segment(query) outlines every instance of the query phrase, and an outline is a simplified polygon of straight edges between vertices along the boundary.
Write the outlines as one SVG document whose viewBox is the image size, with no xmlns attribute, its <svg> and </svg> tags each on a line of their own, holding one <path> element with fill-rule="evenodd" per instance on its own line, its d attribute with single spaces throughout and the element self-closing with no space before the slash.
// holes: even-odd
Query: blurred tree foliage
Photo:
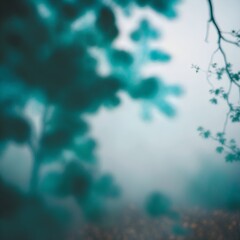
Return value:
<svg viewBox="0 0 240 240">
<path fill-rule="evenodd" d="M 132 10 L 137 7 L 142 8 L 146 7 L 168 18 L 176 17 L 175 6 L 179 0 L 151 0 L 122 1 L 114 0 L 110 1 L 92 0 L 81 1 L 73 0 L 0 0 L 0 141 L 2 149 L 12 142 L 28 146 L 32 154 L 33 165 L 30 194 L 38 195 L 44 191 L 59 197 L 73 196 L 79 204 L 86 218 L 93 219 L 99 219 L 106 206 L 107 199 L 119 197 L 121 191 L 111 175 L 99 173 L 97 166 L 97 159 L 95 155 L 96 141 L 89 136 L 89 126 L 83 115 L 96 113 L 101 106 L 110 108 L 117 107 L 121 101 L 118 94 L 121 91 L 126 92 L 132 99 L 144 102 L 145 108 L 155 107 L 168 116 L 174 116 L 175 110 L 168 100 L 168 96 L 180 96 L 181 88 L 176 85 L 169 86 L 156 76 L 143 77 L 142 71 L 147 64 L 153 62 L 166 62 L 170 60 L 170 55 L 161 49 L 150 47 L 150 42 L 159 39 L 160 35 L 159 30 L 154 27 L 148 19 L 143 19 L 129 37 L 135 47 L 129 51 L 116 48 L 114 43 L 121 33 L 118 23 L 118 10 L 131 16 Z M 43 110 L 39 114 L 41 118 L 40 133 L 36 130 L 36 123 L 25 114 L 26 107 L 32 99 L 42 105 Z M 62 166 L 62 171 L 52 171 L 43 176 L 39 174 L 42 167 L 55 161 Z M 100 64 L 99 54 L 105 58 L 109 67 L 109 72 L 104 74 L 97 70 Z M 22 197 L 10 198 L 9 213 L 18 207 L 22 201 Z M 1 197 L 1 205 L 5 206 L 6 201 Z M 0 185 L 1 191 L 5 191 L 6 185 Z M 18 194 L 9 190 L 8 196 Z M 0 212 L 8 210 L 4 207 Z"/>
<path fill-rule="evenodd" d="M 229 122 L 239 125 L 240 121 L 240 70 L 235 70 L 229 59 L 229 57 L 225 50 L 225 44 L 231 45 L 235 47 L 237 52 L 239 51 L 240 43 L 240 30 L 234 30 L 227 32 L 222 31 L 216 20 L 212 0 L 207 0 L 208 5 L 209 9 L 209 18 L 208 22 L 206 38 L 206 43 L 208 40 L 209 28 L 212 24 L 217 34 L 217 47 L 212 54 L 207 71 L 203 70 L 197 65 L 192 65 L 196 72 L 202 71 L 206 73 L 206 77 L 209 84 L 211 88 L 209 92 L 211 96 L 210 103 L 216 105 L 222 102 L 226 104 L 228 110 L 226 114 L 226 118 L 223 125 L 223 129 L 215 134 L 209 130 L 202 127 L 198 127 L 199 135 L 206 139 L 211 139 L 217 142 L 216 152 L 221 154 L 225 154 L 225 158 L 227 162 L 240 161 L 240 147 L 234 138 L 229 138 L 227 131 L 227 126 Z M 214 59 L 218 53 L 221 58 L 223 59 L 223 64 L 215 62 Z M 238 97 L 236 97 L 236 92 L 238 93 Z M 211 78 L 215 78 L 215 81 Z M 228 84 L 226 85 L 226 80 Z"/>
</svg>

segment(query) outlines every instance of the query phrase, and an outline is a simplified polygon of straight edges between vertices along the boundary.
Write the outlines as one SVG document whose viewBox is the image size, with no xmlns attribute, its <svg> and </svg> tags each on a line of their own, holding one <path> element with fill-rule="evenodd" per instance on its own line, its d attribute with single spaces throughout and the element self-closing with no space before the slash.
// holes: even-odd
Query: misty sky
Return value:
<svg viewBox="0 0 240 240">
<path fill-rule="evenodd" d="M 181 97 L 169 99 L 177 108 L 177 116 L 173 118 L 168 118 L 153 108 L 153 116 L 151 121 L 144 121 L 141 117 L 141 104 L 133 101 L 127 95 L 120 93 L 122 100 L 121 106 L 113 110 L 102 108 L 97 114 L 87 117 L 91 123 L 92 128 L 90 133 L 98 142 L 97 156 L 99 157 L 99 164 L 103 172 L 112 172 L 129 197 L 143 195 L 148 192 L 157 189 L 171 194 L 181 192 L 187 180 L 195 174 L 203 162 L 206 161 L 225 166 L 224 158 L 214 153 L 216 144 L 210 141 L 206 141 L 199 137 L 196 130 L 199 125 L 210 129 L 214 132 L 221 130 L 224 122 L 226 111 L 224 103 L 216 106 L 210 104 L 209 86 L 204 73 L 196 74 L 191 65 L 196 64 L 207 70 L 211 54 L 216 48 L 216 39 L 215 28 L 210 28 L 209 43 L 204 42 L 209 14 L 206 0 L 184 0 L 178 7 L 178 18 L 170 21 L 147 10 L 136 11 L 132 19 L 125 19 L 119 17 L 118 22 L 123 34 L 115 43 L 119 48 L 131 48 L 131 44 L 126 35 L 137 23 L 141 16 L 147 16 L 155 27 L 159 28 L 163 36 L 156 44 L 171 54 L 172 58 L 171 62 L 158 65 L 150 65 L 145 74 L 154 74 L 161 77 L 168 84 L 179 84 L 183 89 L 184 93 Z M 1 171 L 6 178 L 19 182 L 24 187 L 29 177 L 31 165 L 30 155 L 27 149 L 19 149 L 11 147 L 5 155 L 0 167 Z M 230 31 L 234 29 L 239 29 L 240 17 L 239 13 L 240 1 L 236 0 L 213 0 L 217 20 L 224 31 Z M 232 63 L 238 66 L 240 62 L 239 53 L 233 48 L 226 48 Z M 229 127 L 230 135 L 236 138 L 240 135 L 240 129 Z M 35 107 L 30 109 L 32 115 L 38 115 L 38 109 Z M 16 156 L 25 164 L 16 165 Z M 228 164 L 229 169 L 233 167 Z"/>
<path fill-rule="evenodd" d="M 216 143 L 200 138 L 196 130 L 199 125 L 210 129 L 214 132 L 221 130 L 225 119 L 226 109 L 224 103 L 216 107 L 210 104 L 209 86 L 206 80 L 205 73 L 196 74 L 190 65 L 197 64 L 203 69 L 207 69 L 212 52 L 216 49 L 216 37 L 215 28 L 210 28 L 209 43 L 204 42 L 206 31 L 207 22 L 209 15 L 207 1 L 201 0 L 185 0 L 178 7 L 179 17 L 172 21 L 156 15 L 149 11 L 136 12 L 135 22 L 141 15 L 149 17 L 154 25 L 162 31 L 163 37 L 158 44 L 172 55 L 172 62 L 150 67 L 148 71 L 162 77 L 165 82 L 171 84 L 181 84 L 185 94 L 179 98 L 171 98 L 177 109 L 177 116 L 171 119 L 164 116 L 156 110 L 153 111 L 153 119 L 149 122 L 144 121 L 140 118 L 141 108 L 138 103 L 131 100 L 126 95 L 122 94 L 123 103 L 120 107 L 110 111 L 102 108 L 99 113 L 91 118 L 92 126 L 92 133 L 99 142 L 98 154 L 101 160 L 100 164 L 103 170 L 113 172 L 129 195 L 135 196 L 136 193 L 142 195 L 154 189 L 159 189 L 169 193 L 179 193 L 185 185 L 186 181 L 194 175 L 204 161 L 208 161 L 225 166 L 224 157 L 215 153 Z M 222 1 L 214 1 L 215 13 L 217 20 L 224 31 L 230 31 L 234 29 L 239 29 L 240 18 L 238 11 L 240 4 L 239 0 Z M 235 47 L 226 48 L 232 63 L 239 67 L 240 60 L 239 56 L 240 52 L 236 52 Z M 130 45 L 127 38 L 122 37 L 116 44 L 124 49 Z M 127 31 L 132 27 L 127 20 L 121 20 L 122 31 Z M 229 127 L 229 132 L 235 137 L 240 136 L 240 129 Z M 228 163 L 227 168 L 233 168 Z"/>
</svg>

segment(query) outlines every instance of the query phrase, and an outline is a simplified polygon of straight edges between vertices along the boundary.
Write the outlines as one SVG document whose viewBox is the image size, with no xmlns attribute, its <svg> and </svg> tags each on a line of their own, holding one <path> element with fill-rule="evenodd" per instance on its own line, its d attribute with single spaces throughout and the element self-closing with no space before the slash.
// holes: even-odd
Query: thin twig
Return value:
<svg viewBox="0 0 240 240">
<path fill-rule="evenodd" d="M 208 42 L 209 33 L 210 25 L 211 21 L 209 19 L 207 22 L 207 29 L 205 38 L 205 42 Z"/>
<path fill-rule="evenodd" d="M 226 133 L 226 130 L 228 122 L 229 117 L 231 113 L 231 111 L 230 109 L 226 115 L 226 118 L 224 123 L 223 132 L 224 133 Z"/>
<path fill-rule="evenodd" d="M 210 85 L 212 89 L 214 89 L 214 85 L 211 83 L 210 79 L 211 73 L 210 75 L 211 71 L 210 71 L 213 60 L 216 53 L 218 52 L 219 48 L 218 48 L 212 53 L 208 67 L 207 76 L 206 75 L 207 80 Z"/>
<path fill-rule="evenodd" d="M 238 151 L 238 149 L 234 149 L 230 146 L 227 144 L 223 142 L 220 142 L 220 144 L 224 147 L 228 149 L 232 152 L 236 154 L 238 154 L 239 149 Z M 219 139 L 215 137 L 211 136 L 209 138 L 215 141 L 219 142 Z"/>
</svg>

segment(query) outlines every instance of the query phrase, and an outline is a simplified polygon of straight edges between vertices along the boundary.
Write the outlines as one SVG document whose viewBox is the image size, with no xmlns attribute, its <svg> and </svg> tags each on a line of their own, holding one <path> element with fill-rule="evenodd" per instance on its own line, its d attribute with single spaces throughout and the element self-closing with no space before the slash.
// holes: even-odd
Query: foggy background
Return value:
<svg viewBox="0 0 240 240">
<path fill-rule="evenodd" d="M 123 102 L 120 107 L 110 111 L 102 108 L 96 116 L 91 117 L 92 134 L 97 140 L 99 145 L 97 152 L 101 160 L 100 164 L 103 171 L 113 172 L 128 197 L 144 196 L 153 190 L 157 189 L 169 194 L 176 195 L 182 194 L 187 182 L 203 167 L 210 168 L 212 164 L 221 166 L 227 171 L 232 171 L 240 164 L 236 163 L 225 163 L 224 157 L 215 153 L 216 143 L 209 140 L 205 140 L 198 136 L 197 127 L 202 126 L 211 130 L 215 133 L 222 130 L 227 110 L 223 101 L 217 107 L 208 101 L 212 97 L 209 93 L 210 87 L 206 80 L 206 74 L 201 72 L 197 74 L 191 68 L 191 64 L 198 64 L 202 69 L 207 70 L 211 55 L 216 48 L 216 33 L 214 27 L 210 28 L 208 44 L 205 39 L 209 11 L 207 1 L 197 0 L 184 0 L 178 7 L 178 18 L 171 21 L 159 16 L 150 11 L 137 11 L 133 22 L 125 20 L 120 21 L 123 31 L 130 28 L 140 16 L 147 16 L 152 20 L 152 24 L 159 27 L 163 35 L 158 44 L 173 56 L 169 63 L 149 67 L 149 71 L 161 77 L 169 84 L 180 84 L 183 89 L 184 93 L 180 98 L 172 98 L 171 102 L 176 106 L 177 114 L 175 118 L 168 118 L 153 108 L 153 116 L 151 121 L 143 121 L 139 116 L 141 112 L 141 107 L 124 94 L 121 95 Z M 239 29 L 240 18 L 238 11 L 240 4 L 239 0 L 223 1 L 213 1 L 216 18 L 223 31 L 230 31 L 234 29 Z M 236 68 L 240 63 L 240 51 L 236 52 L 236 48 L 225 45 L 229 58 Z M 229 124 L 228 130 L 231 136 L 239 140 L 240 134 L 238 126 Z M 123 48 L 130 45 L 127 39 L 123 37 L 116 43 Z M 221 56 L 217 55 L 215 61 L 221 63 Z"/>
<path fill-rule="evenodd" d="M 130 19 L 118 15 L 118 22 L 122 33 L 115 43 L 119 48 L 128 49 L 132 46 L 126 36 L 138 23 L 142 16 L 148 16 L 153 25 L 160 29 L 162 37 L 156 44 L 172 55 L 172 60 L 165 64 L 148 66 L 146 74 L 154 74 L 161 77 L 167 84 L 179 84 L 183 90 L 183 96 L 169 100 L 176 106 L 177 114 L 173 119 L 165 116 L 156 109 L 152 109 L 152 120 L 145 121 L 141 116 L 142 108 L 125 94 L 120 92 L 122 103 L 118 108 L 111 110 L 102 107 L 97 114 L 85 117 L 91 122 L 90 135 L 95 138 L 98 144 L 97 154 L 101 171 L 112 173 L 122 188 L 125 198 L 133 200 L 140 199 L 154 190 L 159 190 L 172 196 L 184 196 L 187 184 L 199 171 L 203 167 L 220 166 L 223 170 L 232 174 L 237 171 L 238 163 L 225 163 L 224 157 L 215 153 L 216 143 L 209 140 L 204 140 L 198 136 L 197 127 L 202 126 L 215 132 L 221 131 L 223 126 L 227 109 L 223 101 L 217 107 L 209 102 L 210 96 L 209 91 L 210 87 L 207 83 L 205 73 L 196 74 L 191 65 L 196 64 L 206 71 L 212 53 L 216 48 L 216 33 L 214 28 L 210 28 L 209 39 L 208 43 L 204 42 L 209 14 L 208 3 L 204 0 L 184 0 L 178 7 L 178 18 L 170 21 L 148 10 L 136 10 L 134 16 Z M 17 184 L 23 189 L 28 189 L 31 166 L 31 157 L 27 149 L 12 144 L 6 151 L 0 164 L 0 170 L 5 179 Z M 236 0 L 227 1 L 223 0 L 214 0 L 214 9 L 217 21 L 223 31 L 238 30 L 240 21 L 239 11 L 240 7 L 240 2 Z M 34 118 L 37 126 L 41 107 L 32 102 L 26 110 L 30 116 Z M 225 47 L 230 60 L 236 66 L 240 64 L 239 52 L 236 52 L 234 47 Z M 240 133 L 239 129 L 229 124 L 228 131 L 232 137 L 239 139 Z M 103 63 L 101 72 L 107 71 Z M 220 62 L 220 57 L 215 60 Z M 16 163 L 16 155 L 19 161 Z"/>
</svg>

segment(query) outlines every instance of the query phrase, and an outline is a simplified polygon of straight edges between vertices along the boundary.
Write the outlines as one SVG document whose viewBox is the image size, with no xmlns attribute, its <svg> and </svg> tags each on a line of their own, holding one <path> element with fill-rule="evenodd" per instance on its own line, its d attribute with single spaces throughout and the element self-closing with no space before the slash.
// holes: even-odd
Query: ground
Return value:
<svg viewBox="0 0 240 240">
<path fill-rule="evenodd" d="M 183 209 L 179 210 L 180 214 L 180 218 L 177 220 L 170 219 L 166 217 L 156 218 L 151 218 L 141 212 L 133 207 L 128 207 L 120 214 L 115 222 L 107 226 L 100 226 L 96 224 L 86 224 L 76 231 L 69 239 L 76 240 L 82 239 L 85 240 L 240 240 L 240 212 L 234 211 L 230 212 L 225 210 L 208 210 L 200 208 Z"/>
</svg>

